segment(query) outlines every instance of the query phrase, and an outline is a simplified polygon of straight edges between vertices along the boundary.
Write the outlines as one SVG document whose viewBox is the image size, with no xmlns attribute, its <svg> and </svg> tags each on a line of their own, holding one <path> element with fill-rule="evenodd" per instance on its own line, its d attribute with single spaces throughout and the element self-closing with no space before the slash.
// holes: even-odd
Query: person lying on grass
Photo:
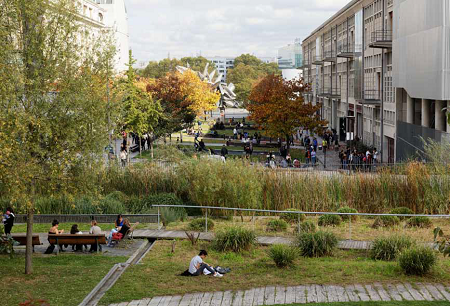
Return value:
<svg viewBox="0 0 450 306">
<path fill-rule="evenodd" d="M 203 275 L 205 269 L 211 273 L 214 277 L 222 277 L 223 275 L 217 272 L 209 265 L 203 261 L 206 257 L 208 255 L 206 250 L 200 250 L 199 255 L 193 257 L 190 263 L 189 268 L 189 272 L 192 276 L 196 276 Z"/>
</svg>

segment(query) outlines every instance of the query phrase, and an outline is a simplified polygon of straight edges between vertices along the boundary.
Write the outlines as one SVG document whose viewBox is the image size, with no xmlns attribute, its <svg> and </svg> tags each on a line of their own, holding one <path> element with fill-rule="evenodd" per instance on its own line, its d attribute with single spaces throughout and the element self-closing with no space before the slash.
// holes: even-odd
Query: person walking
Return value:
<svg viewBox="0 0 450 306">
<path fill-rule="evenodd" d="M 312 165 L 315 166 L 316 162 L 316 151 L 314 150 L 312 150 L 311 155 Z"/>
<path fill-rule="evenodd" d="M 122 149 L 120 154 L 120 158 L 122 167 L 125 167 L 127 162 L 127 153 L 125 149 Z"/>
<path fill-rule="evenodd" d="M 11 233 L 12 227 L 14 226 L 14 222 L 15 216 L 12 208 L 10 207 L 8 207 L 5 212 L 4 216 L 3 217 L 4 230 L 6 235 L 10 235 Z"/>
<path fill-rule="evenodd" d="M 221 158 L 222 156 L 224 161 L 225 161 L 228 154 L 228 148 L 227 150 L 226 145 L 223 145 L 222 149 L 221 147 Z"/>
</svg>

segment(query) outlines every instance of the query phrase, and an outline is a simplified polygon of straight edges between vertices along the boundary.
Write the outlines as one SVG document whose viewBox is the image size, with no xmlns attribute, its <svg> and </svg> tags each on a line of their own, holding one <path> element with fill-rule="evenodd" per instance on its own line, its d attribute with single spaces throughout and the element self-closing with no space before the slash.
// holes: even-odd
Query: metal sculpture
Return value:
<svg viewBox="0 0 450 306">
<path fill-rule="evenodd" d="M 219 73 L 216 79 L 214 77 L 217 71 L 216 69 L 209 73 L 208 71 L 209 63 L 207 63 L 203 73 L 192 70 L 188 62 L 186 67 L 182 66 L 177 66 L 176 68 L 178 72 L 183 73 L 189 70 L 195 72 L 200 79 L 207 82 L 212 89 L 220 92 L 221 97 L 217 104 L 217 107 L 222 110 L 226 108 L 240 108 L 240 103 L 236 99 L 236 94 L 234 93 L 235 85 L 231 83 L 229 84 L 224 83 L 220 80 L 222 80 L 223 74 Z"/>
</svg>

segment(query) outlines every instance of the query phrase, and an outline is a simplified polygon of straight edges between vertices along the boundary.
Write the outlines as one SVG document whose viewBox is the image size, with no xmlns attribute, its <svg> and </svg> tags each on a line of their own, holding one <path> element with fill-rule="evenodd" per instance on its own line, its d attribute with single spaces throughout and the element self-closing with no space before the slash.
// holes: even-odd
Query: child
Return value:
<svg viewBox="0 0 450 306">
<path fill-rule="evenodd" d="M 11 233 L 12 228 L 14 224 L 15 214 L 14 216 L 13 209 L 10 207 L 8 207 L 3 217 L 3 225 L 4 223 L 5 233 L 6 235 L 10 235 Z"/>
</svg>

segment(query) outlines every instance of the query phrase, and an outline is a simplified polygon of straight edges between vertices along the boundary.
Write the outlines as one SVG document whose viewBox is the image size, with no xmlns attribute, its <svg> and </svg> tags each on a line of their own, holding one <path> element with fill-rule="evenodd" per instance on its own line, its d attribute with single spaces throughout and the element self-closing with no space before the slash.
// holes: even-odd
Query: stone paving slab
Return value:
<svg viewBox="0 0 450 306">
<path fill-rule="evenodd" d="M 385 284 L 376 283 L 374 284 L 359 284 L 343 286 L 335 285 L 310 285 L 290 287 L 278 286 L 270 286 L 246 290 L 220 292 L 191 293 L 180 296 L 162 296 L 127 302 L 112 304 L 108 306 L 139 306 L 143 305 L 148 306 L 254 306 L 288 304 L 295 304 L 345 302 L 352 301 L 356 302 L 363 301 L 450 301 L 450 287 L 443 284 L 424 284 L 420 283 L 412 284 L 407 283 Z"/>
</svg>

